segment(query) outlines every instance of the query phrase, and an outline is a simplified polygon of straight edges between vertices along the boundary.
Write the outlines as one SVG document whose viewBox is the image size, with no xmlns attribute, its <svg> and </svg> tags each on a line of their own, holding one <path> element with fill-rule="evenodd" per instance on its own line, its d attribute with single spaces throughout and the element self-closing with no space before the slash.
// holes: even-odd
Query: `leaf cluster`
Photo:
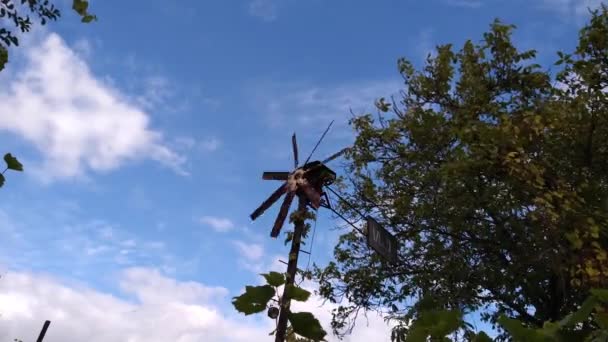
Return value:
<svg viewBox="0 0 608 342">
<path fill-rule="evenodd" d="M 245 293 L 233 298 L 232 303 L 236 310 L 246 315 L 259 313 L 271 307 L 271 300 L 275 303 L 282 303 L 282 299 L 278 293 L 278 287 L 285 285 L 286 288 L 285 294 L 289 299 L 304 302 L 308 300 L 311 294 L 310 292 L 295 285 L 291 284 L 286 284 L 286 274 L 275 272 L 260 274 L 266 279 L 266 285 L 256 286 L 246 286 Z M 290 324 L 287 339 L 289 341 L 323 341 L 326 334 L 319 321 L 309 312 L 291 312 L 288 307 L 283 309 L 288 310 L 288 320 Z"/>
<path fill-rule="evenodd" d="M 4 160 L 6 164 L 6 168 L 0 174 L 0 187 L 2 187 L 3 186 L 5 182 L 5 178 L 4 173 L 9 170 L 17 171 L 22 172 L 23 170 L 23 165 L 10 153 L 8 153 L 4 155 Z"/>
<path fill-rule="evenodd" d="M 478 44 L 468 40 L 458 51 L 450 44 L 438 46 L 435 56 L 429 56 L 421 71 L 405 59 L 399 60 L 398 67 L 406 85 L 399 99 L 378 99 L 378 116 L 362 115 L 350 121 L 357 134 L 355 145 L 347 155 L 349 161 L 346 172 L 347 191 L 344 195 L 356 210 L 344 205 L 339 209 L 344 216 L 355 221 L 361 212 L 373 216 L 400 240 L 399 263 L 391 266 L 369 250 L 365 237 L 354 232 L 344 233 L 334 251 L 335 261 L 315 271 L 322 297 L 337 303 L 345 299 L 351 304 L 336 309 L 332 326 L 337 334 L 347 331 L 359 309 L 381 311 L 387 318 L 407 322 L 417 316 L 419 310 L 410 301 L 431 294 L 444 310 L 481 311 L 483 319 L 498 326 L 498 318 L 503 316 L 519 320 L 529 327 L 542 327 L 545 321 L 555 321 L 579 307 L 590 289 L 608 286 L 608 73 L 608 7 L 602 6 L 580 32 L 578 46 L 570 55 L 559 51 L 556 64 L 562 69 L 554 76 L 534 62 L 536 51 L 519 51 L 510 38 L 515 27 L 495 20 Z"/>
<path fill-rule="evenodd" d="M 590 295 L 575 312 L 569 314 L 557 321 L 545 321 L 542 327 L 531 327 L 519 320 L 502 315 L 498 319 L 498 323 L 512 342 L 550 342 L 573 341 L 596 342 L 605 341 L 608 336 L 608 315 L 606 311 L 608 300 L 608 290 L 592 289 Z M 463 321 L 463 314 L 457 310 L 445 310 L 427 307 L 420 311 L 409 327 L 401 327 L 393 332 L 392 341 L 397 342 L 425 342 L 430 338 L 434 341 L 453 341 L 460 340 L 474 342 L 491 342 L 495 340 L 482 331 L 476 333 L 471 325 Z M 591 329 L 584 329 L 585 325 L 594 327 Z M 461 338 L 458 337 L 458 331 L 462 331 Z"/>
<path fill-rule="evenodd" d="M 0 71 L 3 70 L 8 60 L 8 47 L 13 46 L 19 46 L 19 40 L 17 36 L 13 31 L 13 28 L 17 28 L 21 33 L 29 32 L 33 24 L 33 20 L 30 16 L 36 17 L 41 25 L 45 25 L 50 21 L 56 21 L 61 15 L 60 10 L 49 0 L 0 0 Z M 81 22 L 88 23 L 98 18 L 96 16 L 88 12 L 89 1 L 85 0 L 73 0 L 72 8 L 81 18 Z"/>
</svg>

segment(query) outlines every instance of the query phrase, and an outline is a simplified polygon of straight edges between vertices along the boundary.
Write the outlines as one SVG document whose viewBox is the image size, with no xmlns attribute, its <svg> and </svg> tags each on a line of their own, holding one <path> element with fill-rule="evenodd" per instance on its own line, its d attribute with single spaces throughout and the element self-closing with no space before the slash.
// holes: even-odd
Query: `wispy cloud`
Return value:
<svg viewBox="0 0 608 342">
<path fill-rule="evenodd" d="M 0 260 L 8 260 L 15 269 L 43 268 L 48 269 L 69 269 L 72 274 L 84 275 L 103 270 L 104 272 L 115 269 L 119 265 L 163 265 L 169 262 L 179 264 L 184 260 L 171 260 L 172 256 L 163 242 L 134 234 L 124 227 L 101 220 L 90 220 L 82 219 L 77 216 L 55 218 L 50 215 L 37 213 L 36 204 L 28 210 L 0 207 L 0 232 L 4 238 L 0 244 Z M 57 207 L 47 203 L 48 211 L 56 211 Z"/>
<path fill-rule="evenodd" d="M 539 0 L 543 7 L 549 10 L 556 11 L 566 17 L 576 17 L 580 20 L 583 18 L 588 16 L 589 14 L 588 10 L 591 9 L 591 10 L 599 8 L 603 0 Z"/>
<path fill-rule="evenodd" d="M 268 124 L 275 127 L 318 127 L 320 123 L 327 124 L 331 120 L 336 119 L 335 126 L 345 126 L 351 117 L 351 109 L 354 114 L 370 113 L 375 110 L 374 101 L 381 97 L 389 97 L 399 91 L 402 87 L 397 75 L 395 79 L 372 81 L 361 81 L 330 85 L 301 84 L 274 82 L 258 85 L 257 89 L 251 92 L 255 97 L 255 103 L 266 118 Z"/>
<path fill-rule="evenodd" d="M 235 226 L 233 222 L 229 219 L 220 217 L 212 216 L 203 216 L 199 219 L 200 223 L 201 223 L 210 227 L 214 230 L 218 232 L 226 232 L 232 230 Z"/>
<path fill-rule="evenodd" d="M 84 60 L 71 50 L 57 34 L 50 34 L 36 45 L 28 47 L 26 55 L 27 63 L 23 71 L 0 91 L 0 130 L 13 132 L 36 147 L 43 157 L 41 165 L 29 164 L 30 173 L 38 175 L 43 181 L 49 182 L 55 180 L 86 176 L 88 171 L 101 172 L 113 170 L 130 160 L 151 159 L 166 165 L 180 174 L 186 174 L 182 167 L 186 158 L 174 152 L 165 144 L 162 133 L 150 128 L 150 117 L 145 111 L 126 100 L 124 95 L 95 77 Z"/>
<path fill-rule="evenodd" d="M 261 244 L 251 243 L 247 243 L 243 241 L 233 241 L 234 246 L 241 257 L 245 258 L 246 261 L 251 262 L 256 262 L 260 260 L 264 255 L 264 249 Z"/>
<path fill-rule="evenodd" d="M 281 0 L 252 0 L 249 4 L 248 10 L 250 15 L 261 18 L 265 21 L 273 21 L 277 18 L 278 14 L 278 5 L 277 1 Z"/>
<path fill-rule="evenodd" d="M 211 151 L 216 151 L 221 145 L 221 143 L 219 139 L 211 137 L 200 142 L 200 145 L 203 150 L 213 152 Z"/>
<path fill-rule="evenodd" d="M 429 54 L 434 55 L 435 51 L 435 45 L 433 37 L 434 33 L 434 29 L 427 28 L 419 31 L 416 38 L 414 46 L 414 51 L 416 52 L 416 56 L 420 60 L 413 60 L 413 62 L 425 62 Z"/>
<path fill-rule="evenodd" d="M 218 150 L 222 145 L 222 141 L 218 138 L 212 136 L 201 140 L 198 140 L 192 137 L 187 136 L 183 136 L 175 139 L 171 144 L 175 150 L 185 150 L 193 152 L 214 152 Z"/>
<path fill-rule="evenodd" d="M 268 267 L 269 260 L 275 260 L 273 259 L 269 259 L 266 255 L 265 250 L 262 244 L 249 241 L 234 240 L 232 243 L 238 255 L 237 260 L 238 266 L 256 274 L 269 271 Z"/>
<path fill-rule="evenodd" d="M 445 0 L 448 5 L 459 7 L 473 8 L 477 8 L 481 7 L 483 3 L 482 2 L 481 0 Z"/>
<path fill-rule="evenodd" d="M 158 75 L 146 76 L 141 82 L 143 93 L 136 97 L 137 102 L 144 108 L 151 110 L 161 105 L 163 105 L 173 96 L 175 92 L 168 78 Z"/>
</svg>

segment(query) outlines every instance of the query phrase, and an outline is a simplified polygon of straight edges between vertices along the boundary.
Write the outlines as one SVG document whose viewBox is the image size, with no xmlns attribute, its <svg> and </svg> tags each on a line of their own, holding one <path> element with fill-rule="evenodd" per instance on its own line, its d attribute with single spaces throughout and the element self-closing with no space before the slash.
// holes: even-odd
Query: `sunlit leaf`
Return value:
<svg viewBox="0 0 608 342">
<path fill-rule="evenodd" d="M 301 302 L 307 301 L 311 294 L 310 292 L 292 284 L 288 284 L 290 285 L 287 285 L 287 294 L 288 298 L 298 301 L 303 301 Z"/>
<path fill-rule="evenodd" d="M 266 280 L 268 285 L 269 285 L 277 287 L 283 285 L 285 282 L 285 278 L 284 274 L 277 272 L 270 272 L 267 274 L 261 274 Z"/>
<path fill-rule="evenodd" d="M 276 293 L 273 287 L 269 285 L 262 286 L 246 286 L 246 292 L 238 297 L 234 297 L 232 303 L 237 311 L 248 315 L 264 311 L 266 308 L 268 303 Z"/>
<path fill-rule="evenodd" d="M 23 171 L 23 166 L 15 157 L 10 154 L 12 153 L 7 153 L 4 157 L 4 159 L 6 163 L 8 169 L 18 171 Z"/>
<path fill-rule="evenodd" d="M 88 7 L 89 4 L 87 0 L 73 0 L 73 7 L 72 5 L 73 10 L 77 12 L 78 14 L 82 16 L 86 16 Z"/>
<path fill-rule="evenodd" d="M 315 318 L 313 314 L 309 312 L 300 312 L 294 313 L 290 312 L 288 315 L 289 322 L 290 322 L 294 332 L 299 335 L 303 337 L 317 341 L 322 341 L 327 334 L 322 327 L 319 321 Z"/>
<path fill-rule="evenodd" d="M 92 15 L 88 14 L 84 16 L 83 16 L 81 20 L 84 23 L 89 23 L 97 19 L 96 15 Z"/>
</svg>

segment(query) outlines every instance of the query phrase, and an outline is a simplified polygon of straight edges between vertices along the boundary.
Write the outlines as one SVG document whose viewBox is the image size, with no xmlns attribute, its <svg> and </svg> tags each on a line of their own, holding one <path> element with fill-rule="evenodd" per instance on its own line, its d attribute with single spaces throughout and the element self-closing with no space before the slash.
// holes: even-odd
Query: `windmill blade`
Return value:
<svg viewBox="0 0 608 342">
<path fill-rule="evenodd" d="M 292 145 L 294 157 L 294 168 L 297 168 L 299 163 L 298 156 L 298 148 L 296 138 L 296 134 L 294 133 L 292 137 Z"/>
<path fill-rule="evenodd" d="M 327 163 L 339 157 L 349 150 L 350 150 L 350 147 L 347 147 L 338 152 L 334 154 L 322 161 L 323 164 Z"/>
<path fill-rule="evenodd" d="M 307 164 L 316 149 L 320 144 L 331 127 L 334 121 L 335 120 L 332 120 L 325 131 L 324 132 L 319 140 L 304 163 L 304 165 Z"/>
<path fill-rule="evenodd" d="M 251 219 L 254 220 L 260 216 L 266 210 L 273 204 L 286 192 L 287 188 L 287 183 L 285 182 L 262 203 L 250 216 Z"/>
<path fill-rule="evenodd" d="M 274 172 L 264 172 L 262 178 L 265 180 L 280 180 L 285 181 L 288 179 L 289 173 L 290 172 L 276 172 L 272 171 Z"/>
<path fill-rule="evenodd" d="M 276 238 L 279 234 L 281 229 L 288 214 L 289 207 L 290 207 L 295 195 L 295 192 L 288 192 L 281 206 L 280 210 L 273 227 L 271 233 L 271 237 Z"/>
</svg>

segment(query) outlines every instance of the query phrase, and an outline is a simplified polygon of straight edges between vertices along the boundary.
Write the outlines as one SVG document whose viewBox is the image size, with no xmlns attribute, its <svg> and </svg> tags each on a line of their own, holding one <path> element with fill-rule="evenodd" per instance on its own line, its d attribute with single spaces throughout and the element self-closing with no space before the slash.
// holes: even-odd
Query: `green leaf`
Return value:
<svg viewBox="0 0 608 342">
<path fill-rule="evenodd" d="M 456 331 L 461 325 L 462 319 L 462 313 L 458 310 L 441 310 L 443 311 L 434 312 L 432 316 L 435 323 L 429 326 L 429 331 L 432 338 L 441 338 Z"/>
<path fill-rule="evenodd" d="M 0 71 L 2 71 L 8 61 L 8 53 L 7 49 L 0 45 Z"/>
<path fill-rule="evenodd" d="M 591 292 L 591 294 L 599 300 L 605 303 L 608 302 L 608 290 L 606 289 L 593 289 L 589 292 Z"/>
<path fill-rule="evenodd" d="M 275 294 L 275 291 L 273 287 L 269 285 L 265 285 L 261 286 L 246 286 L 246 292 L 238 297 L 234 297 L 232 303 L 236 310 L 247 315 L 264 311 L 266 308 L 267 304 Z"/>
<path fill-rule="evenodd" d="M 287 293 L 287 297 L 294 300 L 303 302 L 308 300 L 311 294 L 309 291 L 303 289 L 292 284 L 288 284 L 286 289 Z"/>
<path fill-rule="evenodd" d="M 534 330 L 523 326 L 521 322 L 515 319 L 509 318 L 503 315 L 501 315 L 497 320 L 500 325 L 510 334 L 514 341 L 527 341 L 531 342 L 540 341 L 546 341 L 545 337 L 538 333 Z"/>
<path fill-rule="evenodd" d="M 86 16 L 88 7 L 89 4 L 87 0 L 73 0 L 73 7 L 72 5 L 73 10 L 77 12 L 78 14 L 82 16 Z"/>
<path fill-rule="evenodd" d="M 5 182 L 5 178 L 3 174 L 0 174 L 0 187 L 2 187 L 3 186 Z"/>
<path fill-rule="evenodd" d="M 19 171 L 23 171 L 23 165 L 13 156 L 9 153 L 5 154 L 4 159 L 7 165 L 7 168 L 12 170 Z"/>
<path fill-rule="evenodd" d="M 284 243 L 286 246 L 293 238 L 293 232 L 289 231 L 290 232 L 286 232 L 286 237 Z"/>
<path fill-rule="evenodd" d="M 561 327 L 561 325 L 562 324 L 549 321 L 545 321 L 541 329 L 537 329 L 537 332 L 544 335 L 548 337 L 555 337 L 556 335 L 559 331 Z"/>
<path fill-rule="evenodd" d="M 294 332 L 299 335 L 303 337 L 317 341 L 322 341 L 327 333 L 323 329 L 319 321 L 314 317 L 312 313 L 308 312 L 302 312 L 294 313 L 290 312 L 288 315 L 289 322 L 290 322 Z"/>
<path fill-rule="evenodd" d="M 475 335 L 474 336 L 471 340 L 471 342 L 492 342 L 493 340 L 493 339 L 489 337 L 486 333 L 482 331 Z"/>
<path fill-rule="evenodd" d="M 85 23 L 89 23 L 95 20 L 96 22 L 97 18 L 96 15 L 92 15 L 88 14 L 81 19 L 81 22 Z"/>
<path fill-rule="evenodd" d="M 597 297 L 591 296 L 586 299 L 578 310 L 574 313 L 570 314 L 560 321 L 559 326 L 564 327 L 571 326 L 584 321 L 588 319 L 591 314 L 597 303 Z"/>
<path fill-rule="evenodd" d="M 285 282 L 285 278 L 283 274 L 282 273 L 274 272 L 270 272 L 267 274 L 261 274 L 266 280 L 268 285 L 274 286 L 277 287 L 283 285 Z"/>
<path fill-rule="evenodd" d="M 600 327 L 605 330 L 607 330 L 608 328 L 608 314 L 604 313 L 596 313 L 594 316 L 594 320 L 598 325 Z"/>
<path fill-rule="evenodd" d="M 428 338 L 429 334 L 427 327 L 418 325 L 413 325 L 409 330 L 407 333 L 406 337 L 405 342 L 426 342 Z"/>
</svg>

